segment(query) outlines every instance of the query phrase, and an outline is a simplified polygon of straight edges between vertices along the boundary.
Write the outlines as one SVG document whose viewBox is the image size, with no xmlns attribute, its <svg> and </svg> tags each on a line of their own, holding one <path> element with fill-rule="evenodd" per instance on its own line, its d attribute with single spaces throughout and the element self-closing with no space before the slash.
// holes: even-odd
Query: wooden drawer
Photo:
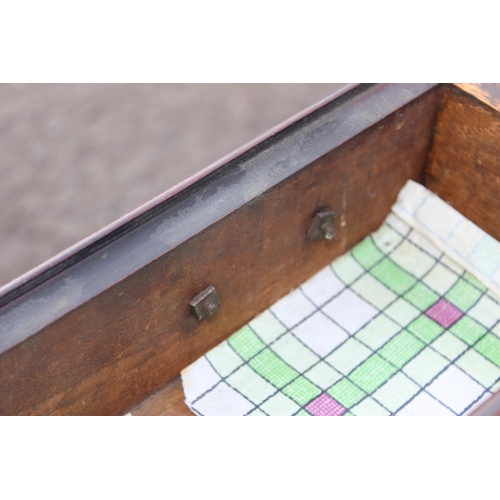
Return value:
<svg viewBox="0 0 500 500">
<path fill-rule="evenodd" d="M 0 290 L 0 414 L 27 414 L 188 414 L 178 376 L 180 371 L 378 227 L 387 216 L 398 192 L 409 178 L 421 182 L 498 240 L 500 232 L 494 221 L 500 207 L 497 195 L 500 123 L 495 86 L 415 84 L 364 84 L 349 86 L 157 198 Z M 200 322 L 190 313 L 189 300 L 208 285 L 215 285 L 222 303 L 216 315 Z M 310 241 L 306 235 L 313 214 L 328 208 L 337 213 L 335 241 Z M 498 405 L 492 397 L 487 411 L 494 414 Z"/>
</svg>

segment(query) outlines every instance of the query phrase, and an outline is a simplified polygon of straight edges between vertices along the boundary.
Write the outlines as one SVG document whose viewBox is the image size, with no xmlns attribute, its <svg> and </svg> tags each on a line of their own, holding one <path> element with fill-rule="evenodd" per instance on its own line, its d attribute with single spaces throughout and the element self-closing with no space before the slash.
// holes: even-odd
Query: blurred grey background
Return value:
<svg viewBox="0 0 500 500">
<path fill-rule="evenodd" d="M 0 84 L 0 285 L 4 284 L 193 174 L 292 115 L 340 88 L 345 84 Z"/>
</svg>

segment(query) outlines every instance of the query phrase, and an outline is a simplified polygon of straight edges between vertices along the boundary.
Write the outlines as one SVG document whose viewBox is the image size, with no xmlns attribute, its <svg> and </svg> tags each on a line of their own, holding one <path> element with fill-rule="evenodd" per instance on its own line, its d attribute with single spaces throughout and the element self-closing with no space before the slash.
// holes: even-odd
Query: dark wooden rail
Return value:
<svg viewBox="0 0 500 500">
<path fill-rule="evenodd" d="M 310 110 L 204 173 L 194 181 L 157 199 L 78 246 L 0 291 L 3 305 L 0 309 L 0 414 L 122 414 L 178 376 L 178 372 L 375 229 L 387 215 L 401 187 L 409 178 L 422 182 L 442 88 L 431 84 L 358 85 Z M 305 237 L 313 213 L 326 208 L 336 211 L 338 224 L 336 242 L 310 241 Z M 222 303 L 216 315 L 200 323 L 189 313 L 188 300 L 211 283 L 216 287 Z"/>
</svg>

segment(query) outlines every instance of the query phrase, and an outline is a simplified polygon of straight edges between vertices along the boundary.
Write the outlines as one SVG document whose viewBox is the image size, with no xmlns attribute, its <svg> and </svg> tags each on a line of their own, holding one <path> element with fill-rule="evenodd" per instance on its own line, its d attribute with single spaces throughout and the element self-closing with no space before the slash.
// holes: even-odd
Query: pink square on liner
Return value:
<svg viewBox="0 0 500 500">
<path fill-rule="evenodd" d="M 442 298 L 436 303 L 427 310 L 425 314 L 432 319 L 445 328 L 447 328 L 453 324 L 460 319 L 463 315 L 463 313 L 453 305 L 446 300 Z"/>
<path fill-rule="evenodd" d="M 342 405 L 325 393 L 324 393 L 309 403 L 305 408 L 306 410 L 314 416 L 340 416 L 344 414 L 347 410 Z"/>
</svg>

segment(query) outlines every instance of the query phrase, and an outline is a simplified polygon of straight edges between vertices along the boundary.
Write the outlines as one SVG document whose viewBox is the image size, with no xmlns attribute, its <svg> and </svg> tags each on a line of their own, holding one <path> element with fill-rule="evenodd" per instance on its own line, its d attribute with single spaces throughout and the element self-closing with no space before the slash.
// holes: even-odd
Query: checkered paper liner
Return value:
<svg viewBox="0 0 500 500">
<path fill-rule="evenodd" d="M 399 194 L 397 203 L 392 207 L 392 211 L 411 226 L 427 236 L 436 246 L 484 283 L 487 287 L 500 296 L 500 243 L 478 227 L 422 185 L 409 181 Z"/>
<path fill-rule="evenodd" d="M 292 415 L 301 416 L 424 415 L 461 415 L 469 413 L 500 387 L 500 300 L 484 284 L 482 269 L 472 267 L 474 250 L 460 230 L 471 233 L 469 221 L 454 222 L 454 229 L 445 235 L 431 218 L 449 220 L 458 213 L 421 186 L 410 181 L 401 192 L 393 211 L 379 229 L 234 334 L 184 370 L 182 376 L 187 405 L 198 415 Z M 461 241 L 469 244 L 455 251 L 448 249 Z M 434 210 L 425 210 L 425 204 L 431 201 Z M 496 243 L 500 255 L 500 243 Z"/>
</svg>

